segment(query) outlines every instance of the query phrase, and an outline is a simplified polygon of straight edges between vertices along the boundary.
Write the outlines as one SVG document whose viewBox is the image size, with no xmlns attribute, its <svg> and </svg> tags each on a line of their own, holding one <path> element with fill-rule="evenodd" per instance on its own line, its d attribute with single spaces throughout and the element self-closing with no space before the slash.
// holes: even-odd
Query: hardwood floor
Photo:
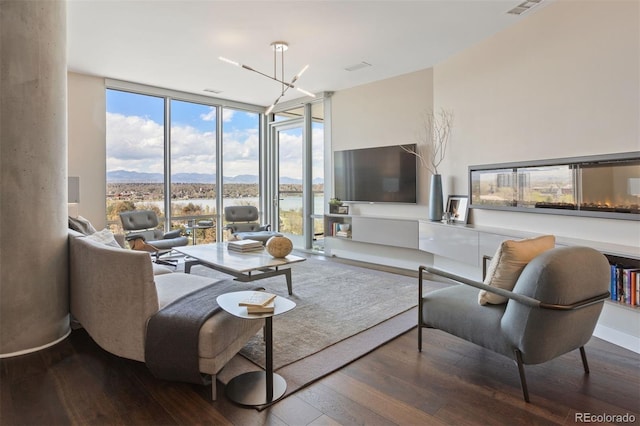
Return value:
<svg viewBox="0 0 640 426">
<path fill-rule="evenodd" d="M 591 375 L 584 376 L 578 350 L 543 365 L 526 367 L 531 403 L 522 401 L 517 369 L 508 359 L 436 330 L 424 330 L 424 352 L 417 352 L 417 331 L 414 329 L 373 352 L 263 411 L 238 407 L 226 399 L 223 386 L 218 382 L 218 401 L 210 401 L 208 387 L 157 380 L 149 373 L 144 364 L 116 357 L 100 349 L 83 330 L 76 330 L 63 342 L 37 353 L 0 360 L 0 425 L 189 425 L 193 424 L 238 425 L 338 425 L 367 424 L 378 425 L 575 424 L 575 414 L 585 412 L 597 415 L 631 414 L 640 423 L 640 355 L 595 338 L 586 347 L 591 369 Z"/>
</svg>

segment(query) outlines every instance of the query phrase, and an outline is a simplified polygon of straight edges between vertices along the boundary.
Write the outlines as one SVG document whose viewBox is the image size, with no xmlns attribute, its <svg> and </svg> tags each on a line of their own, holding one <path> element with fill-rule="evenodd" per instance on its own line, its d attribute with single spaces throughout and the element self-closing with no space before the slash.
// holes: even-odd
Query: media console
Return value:
<svg viewBox="0 0 640 426">
<path fill-rule="evenodd" d="M 329 239 L 325 243 L 329 255 L 336 253 L 343 257 L 400 267 L 421 263 L 430 266 L 444 258 L 447 264 L 456 265 L 473 279 L 482 279 L 483 256 L 492 256 L 501 242 L 507 239 L 525 238 L 541 235 L 537 233 L 500 228 L 471 225 L 447 224 L 418 219 L 368 216 L 329 214 L 324 217 L 326 230 L 337 229 L 336 224 L 349 224 L 349 233 L 345 237 L 326 235 Z M 634 351 L 640 352 L 640 308 L 608 300 L 595 333 L 596 336 Z M 579 245 L 591 247 L 601 252 L 612 261 L 618 262 L 622 261 L 640 267 L 640 247 L 629 246 L 563 237 L 559 235 L 556 239 L 557 246 L 574 246 Z M 402 258 L 395 262 L 384 263 L 384 257 L 395 250 Z"/>
</svg>

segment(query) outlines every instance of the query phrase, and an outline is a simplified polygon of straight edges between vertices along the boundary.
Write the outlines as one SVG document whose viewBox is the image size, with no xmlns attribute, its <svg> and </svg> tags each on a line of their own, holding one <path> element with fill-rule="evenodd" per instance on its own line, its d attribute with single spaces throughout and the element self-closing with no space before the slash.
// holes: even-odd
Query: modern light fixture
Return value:
<svg viewBox="0 0 640 426">
<path fill-rule="evenodd" d="M 274 55 L 274 67 L 273 76 L 268 75 L 249 66 L 223 57 L 219 57 L 220 60 L 259 74 L 277 82 L 281 84 L 281 93 L 264 113 L 269 114 L 274 108 L 280 100 L 290 88 L 294 88 L 304 94 L 315 98 L 315 94 L 295 86 L 295 84 L 302 74 L 308 69 L 309 65 L 307 65 L 292 78 L 290 82 L 286 82 L 284 79 L 285 68 L 284 53 L 288 48 L 288 43 L 281 41 L 276 41 L 271 44 Z M 280 54 L 280 76 L 278 79 L 278 61 L 277 55 Z"/>
</svg>

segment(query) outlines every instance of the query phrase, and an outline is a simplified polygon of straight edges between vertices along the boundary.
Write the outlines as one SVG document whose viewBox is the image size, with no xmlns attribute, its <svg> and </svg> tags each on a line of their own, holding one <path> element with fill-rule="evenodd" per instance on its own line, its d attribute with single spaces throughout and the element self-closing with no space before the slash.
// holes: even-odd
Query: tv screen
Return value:
<svg viewBox="0 0 640 426">
<path fill-rule="evenodd" d="M 338 151 L 334 151 L 334 180 L 335 186 L 334 196 L 344 201 L 406 203 L 416 203 L 416 156 L 397 145 L 381 147 Z M 416 144 L 402 145 L 415 152 Z"/>
</svg>

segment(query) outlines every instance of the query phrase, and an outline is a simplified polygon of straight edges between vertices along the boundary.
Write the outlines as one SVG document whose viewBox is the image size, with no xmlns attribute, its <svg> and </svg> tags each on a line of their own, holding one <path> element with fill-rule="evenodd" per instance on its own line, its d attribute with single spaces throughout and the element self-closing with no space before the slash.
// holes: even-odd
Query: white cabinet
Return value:
<svg viewBox="0 0 640 426">
<path fill-rule="evenodd" d="M 419 248 L 420 250 L 451 259 L 474 266 L 479 266 L 479 233 L 475 230 L 455 225 L 449 225 L 436 222 L 419 221 Z"/>
<path fill-rule="evenodd" d="M 400 219 L 380 218 L 352 216 L 352 240 L 360 242 L 414 249 L 418 249 L 418 221 L 409 219 L 408 220 Z"/>
</svg>

